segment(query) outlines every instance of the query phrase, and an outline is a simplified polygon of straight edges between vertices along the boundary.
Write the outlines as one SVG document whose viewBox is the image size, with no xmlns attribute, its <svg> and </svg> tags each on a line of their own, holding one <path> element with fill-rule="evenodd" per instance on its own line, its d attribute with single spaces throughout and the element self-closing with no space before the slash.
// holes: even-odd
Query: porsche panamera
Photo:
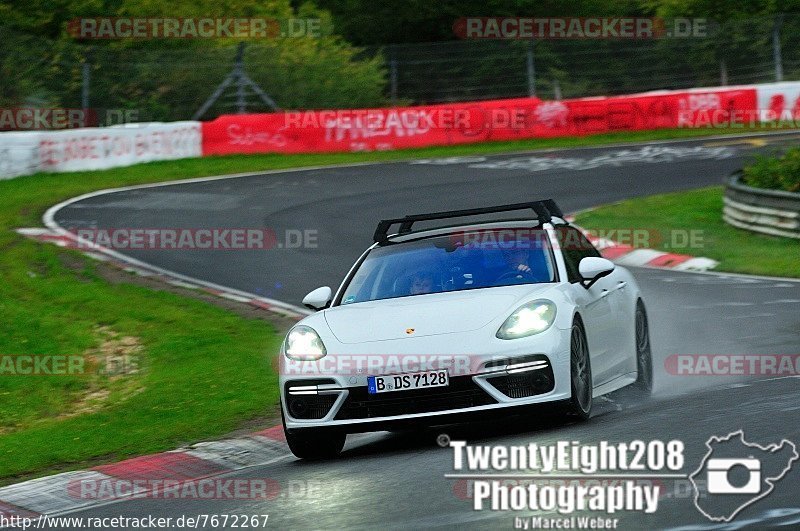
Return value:
<svg viewBox="0 0 800 531">
<path fill-rule="evenodd" d="M 296 324 L 286 336 L 281 349 L 280 391 L 284 430 L 289 447 L 297 457 L 313 459 L 335 456 L 342 450 L 347 434 L 422 425 L 449 424 L 480 416 L 497 416 L 537 404 L 549 404 L 580 420 L 590 417 L 594 398 L 628 386 L 645 395 L 652 389 L 652 366 L 646 309 L 638 286 L 630 272 L 603 258 L 579 229 L 569 224 L 554 200 L 546 200 L 502 206 L 414 215 L 380 221 L 374 236 L 374 244 L 361 255 L 336 292 L 326 285 L 307 294 L 302 303 L 317 311 Z M 421 224 L 461 218 L 460 224 L 419 228 Z M 525 212 L 522 217 L 502 218 L 511 212 Z"/>
</svg>

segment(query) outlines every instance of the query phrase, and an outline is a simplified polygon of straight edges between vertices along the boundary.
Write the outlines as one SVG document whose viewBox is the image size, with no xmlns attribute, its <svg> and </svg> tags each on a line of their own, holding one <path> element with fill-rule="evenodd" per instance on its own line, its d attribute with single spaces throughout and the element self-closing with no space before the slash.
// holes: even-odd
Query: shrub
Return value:
<svg viewBox="0 0 800 531">
<path fill-rule="evenodd" d="M 89 66 L 89 107 L 99 110 L 102 119 L 104 109 L 124 109 L 138 111 L 138 121 L 170 121 L 190 118 L 232 70 L 238 43 L 234 38 L 206 39 L 161 39 L 77 40 L 67 33 L 67 23 L 70 19 L 96 12 L 95 1 L 66 0 L 64 9 L 54 14 L 46 1 L 32 0 L 35 9 L 25 13 L 9 8 L 0 3 L 0 107 L 82 107 L 83 66 Z M 371 57 L 334 34 L 330 15 L 308 2 L 293 2 L 289 0 L 231 0 L 220 7 L 216 0 L 177 0 L 170 2 L 155 0 L 120 0 L 117 7 L 99 11 L 105 16 L 129 16 L 133 13 L 146 13 L 148 17 L 230 16 L 270 18 L 285 26 L 289 20 L 317 19 L 319 27 L 308 35 L 246 40 L 245 73 L 284 109 L 304 109 L 374 107 L 386 105 L 386 70 L 381 56 Z M 236 112 L 236 87 L 231 85 L 202 118 L 209 121 L 219 114 Z M 249 88 L 244 92 L 248 112 L 268 112 L 270 108 Z"/>
<path fill-rule="evenodd" d="M 743 173 L 743 182 L 751 187 L 774 189 L 800 193 L 800 148 L 792 148 L 779 157 L 773 157 L 759 156 L 754 163 L 744 168 Z"/>
</svg>

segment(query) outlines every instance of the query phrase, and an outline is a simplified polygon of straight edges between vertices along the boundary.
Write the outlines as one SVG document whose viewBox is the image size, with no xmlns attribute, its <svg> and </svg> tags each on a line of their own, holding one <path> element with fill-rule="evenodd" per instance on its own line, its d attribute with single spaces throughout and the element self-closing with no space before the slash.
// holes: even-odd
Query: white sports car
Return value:
<svg viewBox="0 0 800 531">
<path fill-rule="evenodd" d="M 594 398 L 632 384 L 638 393 L 649 394 L 652 387 L 652 367 L 647 318 L 640 291 L 631 273 L 603 258 L 579 230 L 570 225 L 552 199 L 497 207 L 416 215 L 381 221 L 375 233 L 375 243 L 358 259 L 335 294 L 328 286 L 309 292 L 302 303 L 318 311 L 302 320 L 289 331 L 281 349 L 280 393 L 286 439 L 292 452 L 300 458 L 326 458 L 339 454 L 349 433 L 462 422 L 478 415 L 494 417 L 507 413 L 520 413 L 520 407 L 547 404 L 563 408 L 564 413 L 584 420 L 590 416 Z M 417 228 L 421 223 L 462 217 L 461 225 Z M 527 216 L 501 220 L 497 214 L 528 210 Z M 467 226 L 462 218 L 480 217 Z M 399 232 L 389 235 L 390 227 L 399 224 Z"/>
</svg>

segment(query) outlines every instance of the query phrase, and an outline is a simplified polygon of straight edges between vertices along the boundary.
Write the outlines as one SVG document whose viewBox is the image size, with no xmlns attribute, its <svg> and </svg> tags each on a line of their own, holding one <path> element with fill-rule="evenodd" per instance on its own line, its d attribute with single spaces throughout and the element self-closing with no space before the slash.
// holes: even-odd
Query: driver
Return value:
<svg viewBox="0 0 800 531">
<path fill-rule="evenodd" d="M 518 279 L 529 278 L 532 276 L 532 270 L 528 263 L 530 258 L 529 253 L 527 249 L 515 247 L 510 249 L 503 249 L 502 253 L 507 266 L 498 276 L 498 280 L 504 277 L 513 277 Z"/>
<path fill-rule="evenodd" d="M 412 277 L 409 291 L 409 295 L 428 294 L 433 292 L 434 284 L 434 277 L 432 273 L 427 271 L 418 271 Z"/>
</svg>

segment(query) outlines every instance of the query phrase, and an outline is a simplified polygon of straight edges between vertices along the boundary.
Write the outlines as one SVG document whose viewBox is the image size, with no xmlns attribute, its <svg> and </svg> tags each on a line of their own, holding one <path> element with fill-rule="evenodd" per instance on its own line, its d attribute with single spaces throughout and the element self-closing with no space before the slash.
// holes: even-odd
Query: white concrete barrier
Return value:
<svg viewBox="0 0 800 531">
<path fill-rule="evenodd" d="M 800 120 L 800 82 L 794 81 L 792 82 L 782 82 L 756 85 L 757 102 L 759 113 L 759 119 L 763 122 Z"/>
<path fill-rule="evenodd" d="M 0 180 L 13 178 L 18 176 L 31 174 L 39 171 L 39 158 L 38 154 L 39 138 L 39 133 L 21 132 L 0 133 Z"/>
<path fill-rule="evenodd" d="M 154 161 L 198 157 L 202 156 L 202 130 L 200 122 L 192 121 L 183 122 L 130 124 L 105 128 L 87 128 L 57 131 L 15 132 L 0 133 L 0 180 L 40 172 L 65 172 L 106 169 Z"/>
</svg>

